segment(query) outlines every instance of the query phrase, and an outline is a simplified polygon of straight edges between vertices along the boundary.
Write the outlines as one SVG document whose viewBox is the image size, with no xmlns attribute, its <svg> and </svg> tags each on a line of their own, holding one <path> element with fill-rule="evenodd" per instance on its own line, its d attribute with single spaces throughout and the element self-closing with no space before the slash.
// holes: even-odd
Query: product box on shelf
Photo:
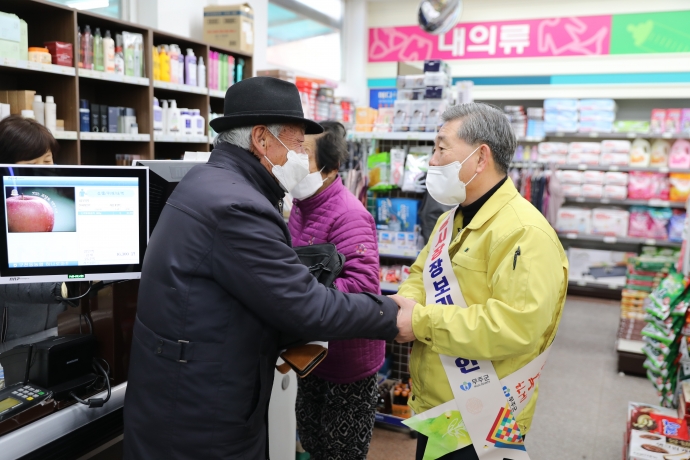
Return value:
<svg viewBox="0 0 690 460">
<path fill-rule="evenodd" d="M 654 134 L 659 134 L 665 132 L 666 114 L 666 109 L 653 109 L 651 113 L 650 132 Z"/>
<path fill-rule="evenodd" d="M 571 247 L 567 250 L 568 259 L 570 264 L 569 271 L 569 281 L 583 281 L 605 283 L 610 285 L 623 286 L 625 282 L 626 263 L 630 254 L 624 252 L 583 248 Z"/>
<path fill-rule="evenodd" d="M 27 90 L 19 91 L 4 91 L 0 90 L 0 103 L 10 104 L 10 112 L 12 115 L 17 114 L 21 114 L 21 110 L 33 110 L 33 105 L 34 97 L 36 92 Z"/>
<path fill-rule="evenodd" d="M 425 125 L 426 127 L 426 132 L 436 132 L 441 124 L 443 123 L 441 116 L 446 109 L 447 105 L 446 101 L 442 100 L 426 100 L 425 102 L 427 110 Z"/>
<path fill-rule="evenodd" d="M 605 172 L 599 171 L 588 170 L 583 172 L 582 171 L 583 182 L 586 184 L 593 184 L 600 185 L 604 184 Z"/>
<path fill-rule="evenodd" d="M 628 236 L 629 212 L 621 209 L 599 208 L 592 209 L 592 233 L 622 237 Z"/>
<path fill-rule="evenodd" d="M 582 184 L 565 183 L 561 185 L 564 196 L 569 197 L 582 197 Z"/>
<path fill-rule="evenodd" d="M 590 209 L 574 207 L 563 207 L 558 211 L 556 228 L 558 232 L 568 233 L 569 232 L 587 234 L 591 233 L 592 213 Z"/>
<path fill-rule="evenodd" d="M 415 100 L 413 101 L 408 101 L 409 105 L 410 121 L 409 127 L 409 131 L 414 132 L 425 132 L 427 124 L 426 119 L 428 111 L 428 101 L 422 100 Z"/>
<path fill-rule="evenodd" d="M 451 79 L 447 73 L 443 72 L 425 72 L 424 77 L 425 75 L 424 82 L 425 86 L 428 87 L 440 86 L 443 87 L 449 86 Z"/>
<path fill-rule="evenodd" d="M 419 74 L 415 75 L 403 75 L 397 77 L 397 89 L 414 89 L 425 90 L 426 86 L 424 82 L 425 74 Z"/>
<path fill-rule="evenodd" d="M 688 434 L 688 426 L 685 420 L 679 418 L 677 410 L 637 403 L 629 403 L 628 416 L 628 425 L 626 435 L 628 443 L 628 460 L 670 460 L 675 459 L 679 460 L 690 458 L 690 438 Z"/>
<path fill-rule="evenodd" d="M 427 86 L 425 92 L 424 99 L 447 99 L 448 95 L 448 88 L 444 86 Z"/>
<path fill-rule="evenodd" d="M 396 112 L 394 108 L 390 107 L 383 107 L 378 109 L 374 126 L 373 131 L 376 132 L 391 132 Z"/>
<path fill-rule="evenodd" d="M 254 50 L 254 29 L 253 8 L 247 3 L 237 5 L 226 5 L 210 6 L 204 7 L 203 37 L 205 42 L 213 46 L 232 49 L 252 55 Z"/>
<path fill-rule="evenodd" d="M 387 230 L 391 232 L 410 232 L 414 231 L 417 221 L 417 217 L 419 201 L 418 200 L 403 198 L 378 198 L 376 201 L 376 220 L 377 229 L 382 230 Z"/>
<path fill-rule="evenodd" d="M 418 255 L 417 242 L 419 233 L 418 230 L 407 232 L 401 232 L 378 230 L 378 236 L 379 254 L 382 256 L 390 255 L 395 256 L 416 257 Z"/>
<path fill-rule="evenodd" d="M 602 151 L 602 146 L 600 142 L 571 142 L 568 146 L 568 153 L 587 153 L 600 154 Z"/>
<path fill-rule="evenodd" d="M 618 120 L 614 122 L 614 132 L 624 133 L 628 133 L 632 132 L 645 134 L 649 132 L 650 128 L 650 121 L 622 120 Z"/>
<path fill-rule="evenodd" d="M 619 172 L 609 171 L 604 173 L 604 182 L 606 185 L 623 186 L 627 186 L 628 182 L 628 174 L 624 172 Z"/>
<path fill-rule="evenodd" d="M 681 133 L 681 127 L 682 109 L 678 108 L 679 109 L 666 109 L 665 126 L 664 131 L 668 133 Z"/>
<path fill-rule="evenodd" d="M 583 164 L 596 165 L 600 163 L 600 155 L 592 153 L 572 153 L 567 155 L 567 163 L 572 164 Z"/>
<path fill-rule="evenodd" d="M 599 184 L 594 184 L 586 183 L 581 186 L 582 190 L 582 196 L 588 198 L 602 198 L 603 194 L 603 185 Z"/>
<path fill-rule="evenodd" d="M 425 73 L 428 72 L 442 72 L 448 75 L 452 73 L 449 64 L 441 60 L 425 60 L 423 69 Z"/>
<path fill-rule="evenodd" d="M 681 114 L 681 132 L 686 133 L 690 133 L 690 109 L 688 108 L 683 108 Z"/>
<path fill-rule="evenodd" d="M 631 141 L 627 140 L 603 140 L 601 143 L 601 153 L 624 153 L 629 154 L 632 146 Z"/>
<path fill-rule="evenodd" d="M 372 132 L 378 114 L 377 110 L 369 107 L 357 107 L 355 110 L 355 131 L 362 132 Z"/>
<path fill-rule="evenodd" d="M 52 60 L 52 64 L 71 67 L 73 64 L 73 48 L 71 43 L 67 43 L 63 42 L 54 41 L 52 42 L 45 42 L 44 45 L 49 51 L 51 55 Z"/>
<path fill-rule="evenodd" d="M 394 104 L 394 108 L 395 114 L 393 118 L 393 123 L 392 130 L 395 132 L 404 132 L 409 131 L 410 127 L 410 118 L 412 107 L 413 101 L 396 100 Z"/>
</svg>

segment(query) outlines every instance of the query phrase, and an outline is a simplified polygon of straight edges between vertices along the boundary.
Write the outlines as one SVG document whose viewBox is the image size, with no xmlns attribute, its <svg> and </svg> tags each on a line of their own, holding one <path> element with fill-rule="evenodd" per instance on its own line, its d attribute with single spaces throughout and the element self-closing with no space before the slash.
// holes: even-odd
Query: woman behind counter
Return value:
<svg viewBox="0 0 690 460">
<path fill-rule="evenodd" d="M 63 303 L 37 303 L 32 300 L 42 291 L 46 291 L 46 285 L 36 284 L 23 284 L 21 285 L 6 285 L 0 286 L 0 343 L 17 339 L 52 328 L 57 326 L 57 315 L 66 309 Z M 53 156 L 59 149 L 59 145 L 48 129 L 31 119 L 27 119 L 14 115 L 0 121 L 0 164 L 10 164 L 53 165 Z"/>
<path fill-rule="evenodd" d="M 365 292 L 380 293 L 377 235 L 373 217 L 344 185 L 338 174 L 339 166 L 348 159 L 345 128 L 338 122 L 323 122 L 324 134 L 305 136 L 304 148 L 310 159 L 310 174 L 291 193 L 295 198 L 288 226 L 293 240 L 293 246 L 333 243 L 346 258 L 343 270 L 334 285 L 341 291 L 351 293 Z M 328 356 L 310 375 L 299 381 L 296 409 L 298 429 L 302 445 L 314 460 L 331 459 L 366 459 L 374 423 L 378 393 L 376 374 L 385 357 L 385 342 L 378 340 L 356 339 L 330 342 Z"/>
</svg>

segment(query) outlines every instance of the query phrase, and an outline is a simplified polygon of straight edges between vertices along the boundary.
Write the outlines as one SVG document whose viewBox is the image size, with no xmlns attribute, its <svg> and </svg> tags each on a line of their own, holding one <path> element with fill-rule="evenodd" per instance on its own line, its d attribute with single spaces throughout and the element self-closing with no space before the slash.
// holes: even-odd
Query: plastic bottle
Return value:
<svg viewBox="0 0 690 460">
<path fill-rule="evenodd" d="M 232 86 L 232 85 L 238 81 L 235 78 L 236 62 L 234 57 L 232 56 L 228 56 L 228 87 Z"/>
<path fill-rule="evenodd" d="M 56 116 L 56 104 L 53 96 L 46 96 L 45 109 L 45 127 L 51 131 L 51 133 L 55 133 L 57 129 Z"/>
<path fill-rule="evenodd" d="M 180 48 L 179 45 L 176 45 L 178 54 L 178 83 L 183 84 L 185 83 L 185 57 Z"/>
<path fill-rule="evenodd" d="M 630 152 L 630 166 L 639 167 L 649 167 L 650 163 L 651 155 L 651 148 L 650 144 L 647 140 L 638 138 L 632 144 Z"/>
<path fill-rule="evenodd" d="M 227 72 L 228 68 L 227 63 L 227 57 L 225 54 L 219 53 L 219 83 L 218 85 L 220 90 L 225 91 L 227 90 Z"/>
<path fill-rule="evenodd" d="M 92 38 L 90 26 L 86 25 L 83 33 L 81 42 L 83 59 L 83 68 L 88 69 L 93 69 L 93 57 Z"/>
<path fill-rule="evenodd" d="M 105 72 L 111 73 L 115 73 L 115 44 L 112 38 L 109 30 L 107 30 L 103 39 L 103 55 Z"/>
<path fill-rule="evenodd" d="M 197 86 L 203 88 L 207 87 L 206 86 L 206 68 L 204 64 L 203 57 L 200 56 L 197 65 Z"/>
<path fill-rule="evenodd" d="M 162 133 L 166 135 L 169 134 L 168 125 L 168 101 L 166 100 L 162 100 Z"/>
<path fill-rule="evenodd" d="M 163 110 L 160 108 L 158 99 L 155 96 L 153 99 L 153 129 L 155 133 L 163 133 Z"/>
<path fill-rule="evenodd" d="M 104 62 L 104 57 L 103 40 L 101 35 L 100 28 L 96 27 L 93 42 L 93 60 L 94 70 L 101 71 L 105 71 Z"/>
<path fill-rule="evenodd" d="M 80 27 L 77 27 L 77 49 L 75 54 L 77 59 L 77 63 L 79 68 L 83 68 L 83 62 L 84 60 L 82 44 L 82 35 Z"/>
<path fill-rule="evenodd" d="M 679 139 L 674 142 L 669 157 L 669 167 L 671 168 L 686 169 L 690 168 L 690 141 L 683 139 Z"/>
<path fill-rule="evenodd" d="M 205 122 L 204 118 L 200 114 L 200 109 L 192 109 L 192 134 L 195 135 L 202 136 L 206 133 L 204 133 Z"/>
<path fill-rule="evenodd" d="M 185 65 L 185 84 L 192 86 L 197 86 L 197 60 L 192 49 L 187 49 L 187 54 L 184 59 Z"/>
<path fill-rule="evenodd" d="M 172 83 L 178 83 L 178 62 L 177 56 L 176 45 L 169 45 L 170 71 L 170 80 L 168 80 Z"/>
<path fill-rule="evenodd" d="M 652 167 L 667 167 L 668 165 L 669 157 L 671 146 L 669 142 L 662 139 L 658 139 L 652 144 L 651 149 L 650 161 L 649 165 Z"/>
<path fill-rule="evenodd" d="M 160 76 L 161 81 L 169 82 L 171 73 L 170 70 L 171 63 L 168 46 L 163 46 L 159 47 L 159 54 Z"/>
<path fill-rule="evenodd" d="M 123 50 L 123 42 L 122 35 L 118 34 L 116 37 L 116 42 L 114 62 L 114 70 L 115 74 L 120 75 L 124 75 L 125 73 L 124 57 Z"/>
<path fill-rule="evenodd" d="M 244 59 L 240 58 L 236 61 L 235 68 L 235 82 L 243 81 L 244 77 L 244 67 L 245 63 Z"/>
<path fill-rule="evenodd" d="M 177 135 L 181 134 L 180 113 L 180 109 L 177 108 L 176 100 L 170 100 L 170 105 L 168 109 L 168 128 L 169 134 L 173 135 Z"/>
<path fill-rule="evenodd" d="M 90 123 L 91 119 L 90 115 L 89 102 L 85 99 L 81 99 L 79 112 L 80 114 L 80 132 L 90 132 Z"/>
<path fill-rule="evenodd" d="M 35 95 L 33 103 L 33 109 L 35 116 L 36 121 L 41 125 L 45 126 L 45 118 L 44 116 L 45 112 L 45 108 L 44 104 L 40 95 Z"/>
<path fill-rule="evenodd" d="M 213 89 L 217 89 L 214 84 L 215 68 L 215 52 L 209 51 L 208 65 L 207 76 L 207 84 L 208 88 Z"/>
<path fill-rule="evenodd" d="M 160 56 L 158 50 L 156 46 L 152 47 L 152 75 L 154 80 L 160 80 Z"/>
<path fill-rule="evenodd" d="M 181 128 L 180 130 L 180 134 L 187 135 L 192 135 L 192 117 L 190 113 L 189 109 L 183 108 L 180 111 L 180 124 Z"/>
</svg>

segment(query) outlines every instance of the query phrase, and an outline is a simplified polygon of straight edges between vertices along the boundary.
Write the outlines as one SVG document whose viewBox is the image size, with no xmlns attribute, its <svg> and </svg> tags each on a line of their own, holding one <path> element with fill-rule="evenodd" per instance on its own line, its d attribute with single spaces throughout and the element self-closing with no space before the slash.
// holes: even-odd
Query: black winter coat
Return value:
<svg viewBox="0 0 690 460">
<path fill-rule="evenodd" d="M 292 247 L 288 229 L 278 209 L 284 193 L 272 176 L 251 153 L 226 143 L 215 148 L 207 164 L 194 167 L 181 181 L 169 199 L 152 234 L 143 265 L 125 405 L 125 459 L 267 459 L 267 415 L 281 333 L 310 340 L 329 340 L 357 338 L 392 339 L 397 335 L 397 305 L 388 298 L 364 294 L 345 294 L 318 284 L 298 259 Z"/>
</svg>

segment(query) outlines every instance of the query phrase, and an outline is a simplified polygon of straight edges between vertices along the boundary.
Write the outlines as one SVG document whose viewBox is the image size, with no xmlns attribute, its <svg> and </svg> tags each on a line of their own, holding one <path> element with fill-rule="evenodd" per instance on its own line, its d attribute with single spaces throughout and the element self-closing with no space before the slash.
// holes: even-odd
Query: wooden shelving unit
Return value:
<svg viewBox="0 0 690 460">
<path fill-rule="evenodd" d="M 55 160 L 61 164 L 116 165 L 116 154 L 140 155 L 144 159 L 182 158 L 185 151 L 209 151 L 210 145 L 204 136 L 188 136 L 172 141 L 153 134 L 153 96 L 162 99 L 175 99 L 179 108 L 198 109 L 208 123 L 209 107 L 222 113 L 223 101 L 218 91 L 154 81 L 152 77 L 152 46 L 177 43 L 185 54 L 188 47 L 208 65 L 209 49 L 245 59 L 244 79 L 252 76 L 252 56 L 230 49 L 224 49 L 132 23 L 73 9 L 43 0 L 3 0 L 0 4 L 0 11 L 14 14 L 27 22 L 29 46 L 41 46 L 48 41 L 60 41 L 73 44 L 74 67 L 47 65 L 0 58 L 0 90 L 32 90 L 44 97 L 54 96 L 57 107 L 57 118 L 65 121 L 65 132 L 55 133 L 61 149 Z M 110 73 L 77 68 L 77 26 L 89 25 L 93 33 L 98 26 L 103 34 L 109 29 L 113 38 L 124 31 L 142 33 L 144 40 L 144 77 L 120 76 Z M 79 99 L 86 99 L 95 104 L 135 108 L 140 135 L 129 135 L 110 133 L 79 133 Z"/>
</svg>

